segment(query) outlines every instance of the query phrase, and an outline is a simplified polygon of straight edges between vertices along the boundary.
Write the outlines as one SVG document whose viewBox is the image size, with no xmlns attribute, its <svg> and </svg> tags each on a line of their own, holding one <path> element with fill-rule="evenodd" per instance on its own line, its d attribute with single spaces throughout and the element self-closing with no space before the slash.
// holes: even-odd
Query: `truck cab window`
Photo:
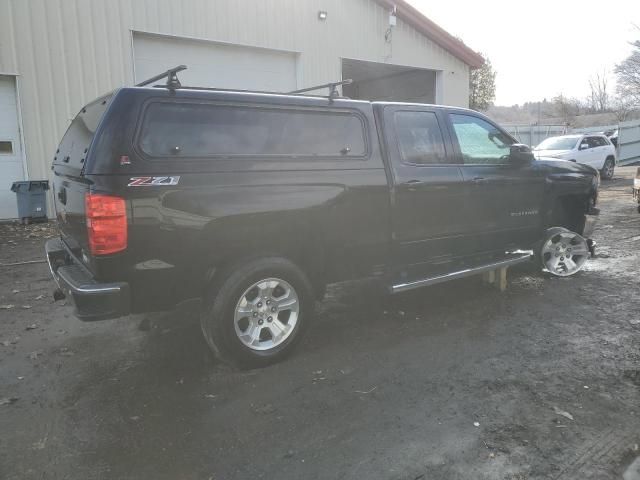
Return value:
<svg viewBox="0 0 640 480">
<path fill-rule="evenodd" d="M 508 163 L 508 158 L 513 140 L 493 125 L 483 119 L 470 115 L 454 114 L 450 114 L 451 121 L 459 144 L 464 164 L 486 164 L 491 165 Z"/>
<path fill-rule="evenodd" d="M 404 162 L 414 164 L 444 164 L 448 163 L 446 156 L 443 137 L 435 113 L 431 112 L 409 111 L 400 111 L 395 113 L 395 124 L 400 152 Z"/>
</svg>

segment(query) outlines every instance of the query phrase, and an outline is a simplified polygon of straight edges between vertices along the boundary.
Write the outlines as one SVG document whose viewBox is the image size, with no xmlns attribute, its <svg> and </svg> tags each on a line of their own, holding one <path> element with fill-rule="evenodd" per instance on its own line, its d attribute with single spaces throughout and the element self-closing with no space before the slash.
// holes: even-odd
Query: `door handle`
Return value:
<svg viewBox="0 0 640 480">
<path fill-rule="evenodd" d="M 474 177 L 472 181 L 474 183 L 480 185 L 485 184 L 489 181 L 485 178 L 483 177 Z"/>
</svg>

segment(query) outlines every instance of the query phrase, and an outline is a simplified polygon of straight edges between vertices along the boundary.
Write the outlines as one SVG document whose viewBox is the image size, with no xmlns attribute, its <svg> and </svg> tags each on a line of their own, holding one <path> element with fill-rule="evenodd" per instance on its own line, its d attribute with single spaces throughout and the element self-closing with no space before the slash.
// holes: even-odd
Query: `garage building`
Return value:
<svg viewBox="0 0 640 480">
<path fill-rule="evenodd" d="M 285 92 L 347 78 L 355 80 L 342 92 L 352 98 L 393 100 L 467 106 L 469 71 L 483 64 L 480 56 L 402 0 L 35 0 L 0 0 L 0 205 L 0 219 L 16 218 L 15 198 L 9 187 L 14 180 L 49 178 L 49 166 L 57 144 L 75 114 L 85 103 L 121 85 L 132 85 L 182 63 L 189 67 L 178 76 L 185 85 Z"/>
</svg>

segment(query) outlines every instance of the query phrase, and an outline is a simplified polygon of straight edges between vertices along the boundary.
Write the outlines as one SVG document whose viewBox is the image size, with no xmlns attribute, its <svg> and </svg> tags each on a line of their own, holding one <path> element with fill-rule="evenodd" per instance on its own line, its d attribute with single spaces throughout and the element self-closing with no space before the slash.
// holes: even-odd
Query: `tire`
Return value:
<svg viewBox="0 0 640 480">
<path fill-rule="evenodd" d="M 613 178 L 615 167 L 615 162 L 613 158 L 609 157 L 605 160 L 605 162 L 601 171 L 600 172 L 601 178 L 604 180 L 609 180 Z"/>
<path fill-rule="evenodd" d="M 314 304 L 313 288 L 305 273 L 289 260 L 277 257 L 268 257 L 254 260 L 235 266 L 210 284 L 204 301 L 201 317 L 201 327 L 206 341 L 215 356 L 224 362 L 242 368 L 263 367 L 281 360 L 291 353 L 300 340 L 313 314 Z"/>
</svg>

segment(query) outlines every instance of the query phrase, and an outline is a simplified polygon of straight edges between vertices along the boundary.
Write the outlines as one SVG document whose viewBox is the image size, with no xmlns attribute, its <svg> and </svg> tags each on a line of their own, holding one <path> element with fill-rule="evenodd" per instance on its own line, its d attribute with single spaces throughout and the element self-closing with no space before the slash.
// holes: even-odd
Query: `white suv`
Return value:
<svg viewBox="0 0 640 480">
<path fill-rule="evenodd" d="M 534 148 L 534 154 L 537 159 L 552 160 L 566 160 L 585 164 L 593 167 L 599 170 L 603 179 L 609 179 L 613 177 L 616 160 L 616 152 L 615 147 L 606 136 L 599 134 L 577 134 L 575 135 L 567 135 L 547 138 Z"/>
</svg>

